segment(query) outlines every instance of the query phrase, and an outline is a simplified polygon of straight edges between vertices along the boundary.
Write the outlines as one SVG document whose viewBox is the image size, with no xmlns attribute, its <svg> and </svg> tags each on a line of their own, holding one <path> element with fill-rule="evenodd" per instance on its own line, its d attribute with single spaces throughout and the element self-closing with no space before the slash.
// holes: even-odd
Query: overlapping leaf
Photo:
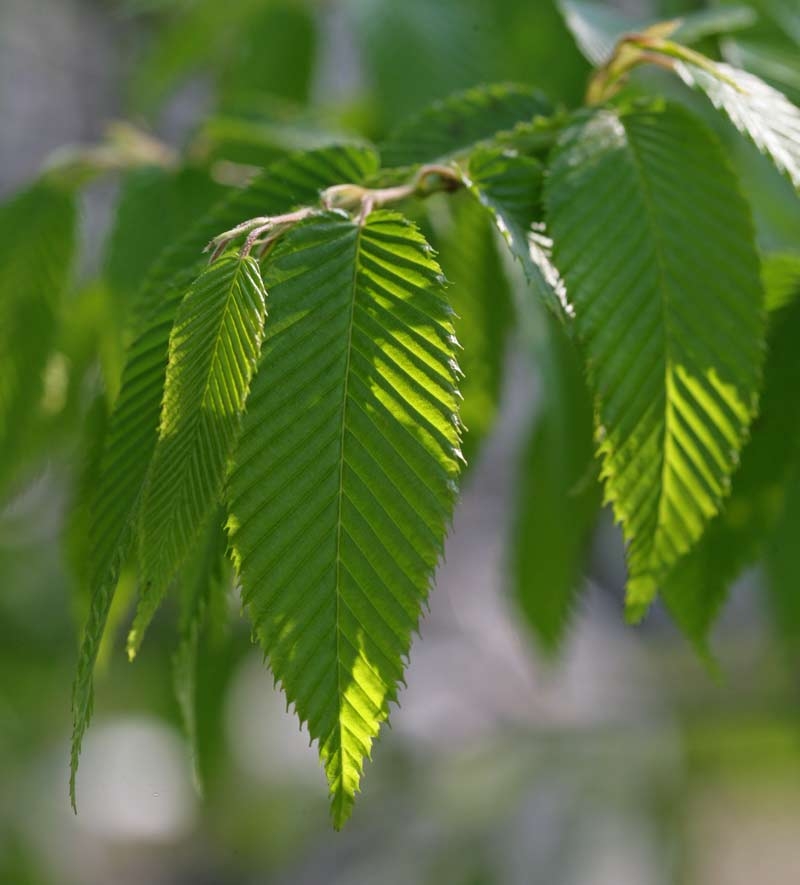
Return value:
<svg viewBox="0 0 800 885">
<path fill-rule="evenodd" d="M 491 141 L 502 131 L 513 129 L 517 124 L 530 121 L 537 117 L 549 116 L 553 109 L 543 94 L 529 88 L 510 84 L 501 84 L 471 89 L 457 94 L 437 103 L 400 126 L 382 147 L 382 158 L 385 166 L 403 166 L 441 160 L 464 152 L 482 142 Z"/>
<path fill-rule="evenodd" d="M 675 562 L 693 547 L 725 496 L 756 406 L 764 341 L 763 295 L 751 219 L 720 148 L 708 131 L 686 111 L 669 106 L 661 111 L 597 112 L 566 133 L 554 157 L 546 188 L 548 219 L 555 246 L 554 261 L 566 281 L 596 400 L 599 445 L 606 491 L 628 541 L 628 600 L 631 616 L 641 615 Z"/>
<path fill-rule="evenodd" d="M 800 190 L 800 110 L 781 93 L 754 75 L 722 63 L 717 63 L 718 77 L 692 64 L 680 62 L 675 67 L 683 80 L 690 86 L 701 90 L 720 111 L 724 112 L 736 128 L 757 146 L 793 184 L 796 190 Z"/>
<path fill-rule="evenodd" d="M 198 277 L 179 307 L 170 336 L 169 353 L 158 438 L 147 478 L 141 507 L 139 560 L 142 591 L 140 606 L 129 639 L 129 654 L 134 655 L 166 588 L 188 554 L 205 522 L 219 500 L 230 454 L 239 430 L 240 420 L 260 350 L 266 312 L 266 294 L 256 260 L 230 255 L 215 262 Z"/>
<path fill-rule="evenodd" d="M 75 777 L 81 741 L 92 712 L 92 671 L 121 566 L 129 554 L 146 474 L 156 444 L 167 361 L 168 340 L 178 306 L 187 289 L 207 259 L 201 255 L 203 247 L 216 234 L 251 216 L 284 212 L 299 204 L 312 204 L 323 188 L 346 181 L 358 182 L 376 169 L 375 154 L 367 149 L 332 148 L 280 160 L 246 190 L 235 195 L 203 219 L 157 261 L 140 295 L 141 332 L 133 343 L 123 375 L 121 392 L 110 421 L 104 454 L 101 461 L 92 521 L 92 554 L 90 567 L 91 607 L 81 646 L 73 698 L 74 724 L 72 756 L 71 792 L 74 803 Z"/>
<path fill-rule="evenodd" d="M 246 605 L 275 675 L 318 745 L 331 787 L 333 823 L 339 827 L 349 816 L 370 747 L 389 711 L 450 519 L 459 469 L 455 341 L 441 273 L 425 241 L 409 223 L 393 212 L 372 214 L 363 226 L 330 214 L 301 225 L 285 237 L 269 266 L 270 318 L 230 481 L 230 536 Z"/>
</svg>

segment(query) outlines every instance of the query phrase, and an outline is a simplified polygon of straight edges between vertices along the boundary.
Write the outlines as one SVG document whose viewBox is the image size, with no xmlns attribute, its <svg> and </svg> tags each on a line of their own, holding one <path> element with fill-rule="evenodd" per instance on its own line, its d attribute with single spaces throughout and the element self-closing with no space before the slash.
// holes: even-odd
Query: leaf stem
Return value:
<svg viewBox="0 0 800 885">
<path fill-rule="evenodd" d="M 381 188 L 369 188 L 350 183 L 331 186 L 320 193 L 320 207 L 307 206 L 286 214 L 251 218 L 216 236 L 209 242 L 204 251 L 211 251 L 209 263 L 216 261 L 239 236 L 246 235 L 240 253 L 243 258 L 249 255 L 255 246 L 259 246 L 259 257 L 263 257 L 286 231 L 298 223 L 326 211 L 340 211 L 353 213 L 361 226 L 373 210 L 412 198 L 425 198 L 435 193 L 451 193 L 464 186 L 463 178 L 455 167 L 437 164 L 428 164 L 420 167 L 411 181 L 407 184 Z M 262 239 L 264 234 L 270 235 Z"/>
</svg>

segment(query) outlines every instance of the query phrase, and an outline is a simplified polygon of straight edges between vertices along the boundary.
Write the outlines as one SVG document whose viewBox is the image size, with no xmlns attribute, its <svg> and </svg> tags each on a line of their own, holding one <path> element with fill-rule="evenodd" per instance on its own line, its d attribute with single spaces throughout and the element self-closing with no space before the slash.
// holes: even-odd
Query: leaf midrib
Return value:
<svg viewBox="0 0 800 885">
<path fill-rule="evenodd" d="M 231 303 L 234 299 L 233 294 L 237 286 L 239 277 L 245 262 L 239 259 L 236 264 L 234 272 L 226 291 L 224 307 L 221 311 L 207 372 L 205 378 L 200 408 L 195 412 L 194 419 L 187 429 L 192 437 L 196 437 L 204 415 L 210 388 L 210 382 L 217 359 L 220 343 L 221 334 Z M 187 499 L 188 491 L 185 479 L 190 472 L 190 466 L 194 466 L 197 461 L 197 447 L 193 446 L 191 450 L 190 459 L 187 459 L 186 467 L 182 472 L 184 479 L 179 497 L 173 512 L 177 515 Z M 181 563 L 176 561 L 175 568 L 179 567 Z M 163 437 L 159 432 L 159 443 Z M 188 545 L 187 550 L 183 558 L 188 554 Z"/>
<path fill-rule="evenodd" d="M 657 540 L 660 536 L 664 522 L 663 508 L 665 503 L 664 489 L 668 462 L 667 454 L 667 446 L 671 436 L 669 429 L 671 425 L 672 407 L 669 393 L 672 384 L 670 374 L 672 344 L 671 346 L 672 331 L 669 316 L 669 289 L 665 264 L 664 249 L 659 227 L 655 220 L 656 214 L 652 189 L 644 170 L 644 166 L 634 141 L 631 137 L 625 116 L 620 118 L 626 133 L 626 140 L 634 169 L 640 184 L 640 189 L 654 245 L 659 283 L 664 349 L 664 428 L 662 433 L 660 479 L 659 487 L 657 492 L 658 500 L 656 525 L 647 559 L 648 567 L 652 568 L 657 548 Z"/>
<path fill-rule="evenodd" d="M 345 462 L 344 452 L 345 444 L 347 404 L 348 400 L 353 333 L 355 322 L 355 306 L 358 284 L 360 261 L 360 249 L 365 221 L 356 225 L 356 236 L 353 250 L 354 258 L 351 285 L 350 314 L 348 320 L 344 382 L 340 420 L 339 469 L 338 481 L 337 506 L 336 568 L 335 572 L 336 588 L 335 617 L 337 682 L 337 727 L 339 735 L 338 758 L 339 769 L 338 788 L 341 797 L 345 796 L 344 773 L 344 725 L 342 719 L 342 711 L 344 694 L 342 688 L 341 634 L 340 619 L 341 587 L 341 548 L 342 532 L 343 481 Z"/>
</svg>

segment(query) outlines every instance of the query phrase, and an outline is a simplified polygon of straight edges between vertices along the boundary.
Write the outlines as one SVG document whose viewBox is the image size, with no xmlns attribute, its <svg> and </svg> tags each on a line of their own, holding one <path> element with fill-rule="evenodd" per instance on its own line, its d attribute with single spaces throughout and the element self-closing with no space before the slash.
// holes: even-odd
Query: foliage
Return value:
<svg viewBox="0 0 800 885">
<path fill-rule="evenodd" d="M 460 475 L 493 425 L 503 385 L 507 344 L 514 326 L 543 389 L 538 416 L 523 453 L 510 556 L 515 604 L 546 650 L 558 649 L 579 599 L 585 554 L 603 493 L 626 539 L 628 618 L 642 619 L 660 592 L 679 625 L 705 654 L 709 630 L 731 580 L 766 549 L 774 603 L 796 643 L 796 606 L 787 587 L 798 567 L 782 543 L 796 522 L 798 434 L 796 333 L 800 262 L 796 227 L 772 250 L 751 191 L 742 145 L 761 154 L 786 201 L 782 216 L 796 222 L 800 166 L 800 110 L 772 84 L 719 58 L 717 36 L 746 31 L 756 19 L 749 7 L 732 6 L 665 23 L 631 21 L 590 3 L 564 0 L 561 11 L 594 70 L 583 106 L 513 83 L 461 89 L 385 132 L 383 107 L 360 128 L 378 136 L 379 151 L 358 134 L 334 138 L 324 120 L 289 106 L 307 99 L 316 31 L 306 5 L 236 0 L 218 27 L 218 4 L 199 2 L 165 29 L 134 84 L 135 102 L 147 109 L 209 53 L 230 62 L 216 84 L 220 114 L 182 156 L 118 142 L 59 159 L 0 211 L 0 361 L 0 445 L 4 479 L 30 456 L 22 442 L 38 429 L 45 450 L 48 364 L 55 358 L 59 314 L 69 309 L 69 266 L 75 250 L 75 192 L 97 174 L 122 171 L 124 181 L 100 290 L 121 316 L 110 349 L 127 347 L 120 378 L 99 339 L 88 349 L 100 365 L 106 395 L 85 408 L 86 436 L 69 545 L 88 605 L 73 696 L 72 797 L 81 743 L 92 712 L 94 670 L 123 570 L 136 569 L 140 600 L 127 645 L 133 657 L 160 603 L 180 584 L 181 611 L 174 677 L 186 729 L 195 745 L 200 633 L 226 619 L 227 563 L 232 564 L 246 614 L 276 680 L 320 749 L 337 829 L 350 815 L 365 764 L 397 693 L 455 506 Z M 413 31 L 437 32 L 450 4 L 366 5 L 347 7 L 355 32 L 370 35 L 368 59 L 389 100 L 398 66 L 413 78 L 403 103 L 433 80 L 439 88 L 467 86 L 459 62 L 473 37 L 467 15 L 445 49 L 407 58 Z M 775 8 L 784 39 L 798 39 L 791 11 Z M 287 65 L 284 31 L 300 49 L 296 65 Z M 247 74 L 259 54 L 270 57 L 260 80 Z"/>
</svg>

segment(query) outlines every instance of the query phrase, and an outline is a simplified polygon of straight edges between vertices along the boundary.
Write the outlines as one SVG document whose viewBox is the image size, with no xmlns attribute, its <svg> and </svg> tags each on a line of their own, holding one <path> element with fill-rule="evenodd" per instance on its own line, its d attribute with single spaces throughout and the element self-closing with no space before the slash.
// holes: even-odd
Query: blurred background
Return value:
<svg viewBox="0 0 800 885">
<path fill-rule="evenodd" d="M 44 376 L 47 448 L 31 441 L 0 497 L 0 882 L 4 885 L 248 885 L 258 883 L 536 885 L 794 885 L 800 881 L 800 687 L 796 656 L 777 634 L 758 568 L 738 580 L 713 634 L 716 669 L 705 664 L 659 609 L 636 629 L 622 623 L 624 565 L 620 537 L 605 512 L 594 532 L 582 596 L 563 647 L 555 656 L 542 654 L 509 593 L 508 546 L 520 456 L 539 402 L 539 390 L 519 341 L 512 334 L 496 427 L 475 453 L 400 702 L 375 751 L 353 819 L 341 834 L 331 831 L 323 770 L 273 684 L 233 599 L 230 630 L 204 640 L 197 719 L 205 792 L 198 793 L 172 687 L 175 611 L 165 609 L 134 667 L 124 659 L 125 593 L 98 673 L 95 710 L 79 773 L 79 815 L 72 815 L 67 796 L 71 682 L 76 661 L 76 634 L 85 610 L 70 541 L 79 533 L 69 516 L 87 400 L 101 363 L 107 386 L 118 374 L 124 341 L 106 307 L 108 291 L 125 301 L 127 253 L 115 243 L 114 207 L 136 204 L 150 221 L 135 228 L 134 259 L 150 261 L 160 241 L 193 219 L 248 167 L 264 165 L 288 150 L 361 137 L 379 139 L 402 118 L 456 89 L 502 79 L 534 84 L 569 108 L 580 104 L 590 70 L 551 0 L 0 0 L 0 200 L 24 186 L 61 145 L 99 142 L 109 122 L 125 119 L 152 133 L 206 177 L 190 199 L 119 175 L 90 186 L 82 199 L 81 253 L 57 354 Z M 725 53 L 799 98 L 798 7 L 794 0 L 763 1 L 757 23 L 721 47 Z M 753 158 L 748 160 L 762 241 L 800 243 L 798 216 L 772 197 L 780 188 Z M 652 20 L 698 9 L 701 3 L 630 0 L 607 6 L 606 13 Z"/>
</svg>

